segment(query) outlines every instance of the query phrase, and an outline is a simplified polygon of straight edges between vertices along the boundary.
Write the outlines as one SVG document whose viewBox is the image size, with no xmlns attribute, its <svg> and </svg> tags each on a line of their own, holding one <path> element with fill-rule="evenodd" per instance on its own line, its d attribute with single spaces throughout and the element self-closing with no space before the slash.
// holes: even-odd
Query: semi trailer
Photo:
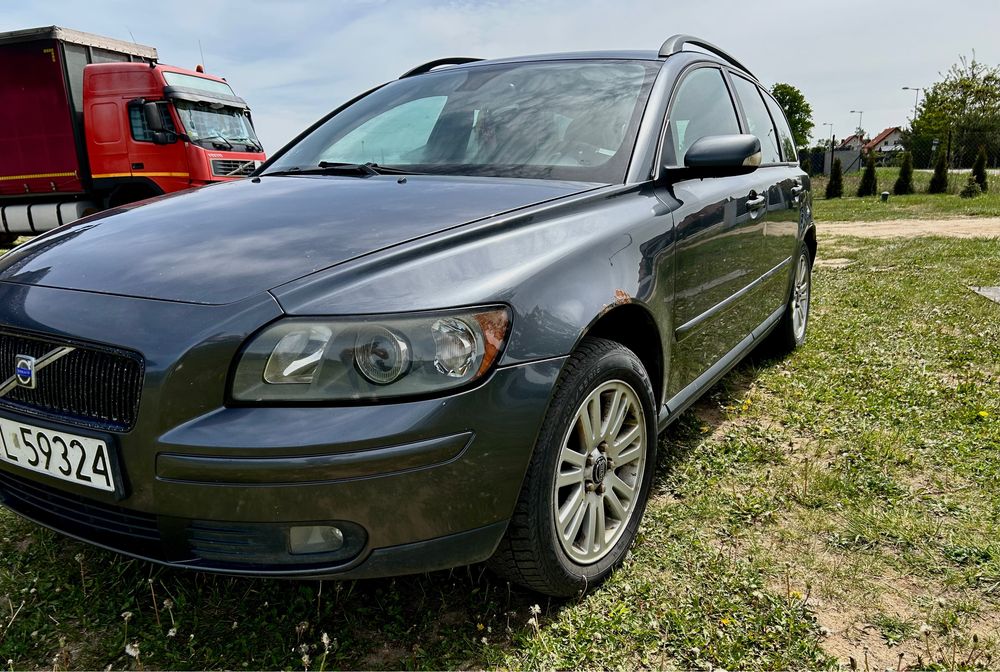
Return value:
<svg viewBox="0 0 1000 672">
<path fill-rule="evenodd" d="M 156 48 L 53 26 L 31 29 L 0 33 L 0 182 L 0 248 L 20 237 L 41 233 L 96 211 L 188 188 L 245 177 L 266 158 L 255 133 L 249 107 L 223 78 L 205 73 L 202 66 L 189 70 L 159 63 Z"/>
</svg>

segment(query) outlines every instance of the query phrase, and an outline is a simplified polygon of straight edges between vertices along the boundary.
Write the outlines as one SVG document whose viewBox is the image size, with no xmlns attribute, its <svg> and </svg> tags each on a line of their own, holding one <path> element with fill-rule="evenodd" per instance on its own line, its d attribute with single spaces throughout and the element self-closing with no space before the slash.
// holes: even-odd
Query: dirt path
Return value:
<svg viewBox="0 0 1000 672">
<path fill-rule="evenodd" d="M 961 218 L 938 220 L 894 220 L 879 222 L 857 222 L 819 221 L 817 226 L 820 237 L 837 236 L 854 236 L 868 238 L 884 238 L 907 237 L 938 236 L 966 238 L 1000 238 L 1000 218 Z"/>
<path fill-rule="evenodd" d="M 1000 217 L 966 217 L 959 219 L 897 219 L 884 222 L 816 222 L 820 236 L 857 236 L 863 238 L 906 238 L 920 236 L 946 236 L 954 238 L 1000 238 Z"/>
</svg>

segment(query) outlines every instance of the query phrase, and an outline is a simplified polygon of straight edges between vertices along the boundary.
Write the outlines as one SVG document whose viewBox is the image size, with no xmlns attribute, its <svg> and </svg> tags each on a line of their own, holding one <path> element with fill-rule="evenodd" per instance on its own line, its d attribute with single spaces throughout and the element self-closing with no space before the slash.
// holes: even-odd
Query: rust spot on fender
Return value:
<svg viewBox="0 0 1000 672">
<path fill-rule="evenodd" d="M 614 299 L 613 305 L 621 305 L 633 302 L 632 301 L 632 297 L 624 290 L 619 288 L 615 290 L 614 295 Z"/>
</svg>

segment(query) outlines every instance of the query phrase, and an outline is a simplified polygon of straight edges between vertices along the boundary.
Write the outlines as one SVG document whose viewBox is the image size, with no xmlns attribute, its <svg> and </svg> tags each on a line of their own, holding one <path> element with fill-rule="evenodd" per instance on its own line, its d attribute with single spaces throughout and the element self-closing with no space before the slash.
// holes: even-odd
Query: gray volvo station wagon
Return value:
<svg viewBox="0 0 1000 672">
<path fill-rule="evenodd" d="M 542 593 L 566 597 L 601 583 L 623 559 L 637 534 L 654 475 L 658 433 L 759 343 L 788 352 L 805 340 L 815 239 L 808 178 L 799 168 L 789 125 L 776 102 L 740 62 L 704 40 L 676 35 L 656 51 L 557 54 L 486 61 L 459 57 L 427 63 L 340 106 L 281 150 L 249 179 L 162 197 L 77 221 L 16 248 L 0 260 L 0 498 L 14 512 L 77 539 L 169 566 L 236 575 L 350 579 L 422 572 L 488 560 L 499 575 Z"/>
</svg>

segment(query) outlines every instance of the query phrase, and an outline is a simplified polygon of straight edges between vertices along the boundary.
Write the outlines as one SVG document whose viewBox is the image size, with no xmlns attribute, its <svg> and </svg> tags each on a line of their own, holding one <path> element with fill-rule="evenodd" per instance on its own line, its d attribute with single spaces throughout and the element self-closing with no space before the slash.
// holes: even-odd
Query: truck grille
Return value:
<svg viewBox="0 0 1000 672">
<path fill-rule="evenodd" d="M 133 427 L 138 411 L 144 367 L 141 357 L 137 354 L 70 343 L 59 343 L 40 338 L 0 332 L 0 386 L 13 375 L 16 356 L 23 355 L 39 358 L 62 346 L 70 346 L 76 349 L 36 373 L 37 386 L 33 389 L 17 386 L 0 398 L 0 407 L 57 420 L 63 420 L 100 429 L 127 431 Z"/>
<path fill-rule="evenodd" d="M 255 169 L 255 162 L 252 160 L 240 160 L 216 159 L 211 162 L 213 175 L 217 176 L 240 177 L 244 177 L 250 175 Z"/>
</svg>

